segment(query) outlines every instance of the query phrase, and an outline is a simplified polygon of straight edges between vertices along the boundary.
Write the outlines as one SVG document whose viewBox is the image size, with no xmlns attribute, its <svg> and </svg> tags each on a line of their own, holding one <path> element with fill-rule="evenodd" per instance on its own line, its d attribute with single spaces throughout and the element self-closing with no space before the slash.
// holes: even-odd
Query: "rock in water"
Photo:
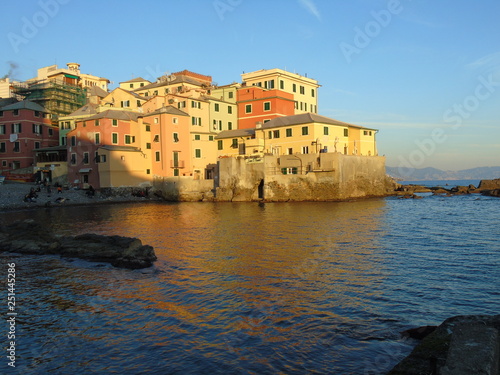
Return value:
<svg viewBox="0 0 500 375">
<path fill-rule="evenodd" d="M 75 257 L 92 261 L 100 261 L 109 262 L 114 266 L 134 269 L 150 267 L 157 258 L 152 246 L 142 244 L 141 239 L 117 236 L 108 236 L 89 233 L 77 236 L 57 236 L 33 220 L 24 220 L 0 227 L 0 251 L 5 251 L 32 254 L 58 254 L 62 256 Z"/>
</svg>

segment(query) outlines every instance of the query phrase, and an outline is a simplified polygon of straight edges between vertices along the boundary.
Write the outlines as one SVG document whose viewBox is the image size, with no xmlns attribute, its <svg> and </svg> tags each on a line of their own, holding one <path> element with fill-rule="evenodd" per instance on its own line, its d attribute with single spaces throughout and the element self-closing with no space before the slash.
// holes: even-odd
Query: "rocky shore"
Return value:
<svg viewBox="0 0 500 375">
<path fill-rule="evenodd" d="M 500 357 L 500 315 L 489 316 L 485 315 L 474 315 L 470 316 L 458 316 L 447 319 L 440 325 L 436 327 L 424 327 L 403 332 L 402 336 L 423 339 L 414 349 L 411 354 L 392 369 L 387 375 L 418 375 L 422 374 L 443 375 L 470 375 L 474 374 L 493 375 L 499 375 Z"/>
<path fill-rule="evenodd" d="M 86 190 L 62 189 L 59 193 L 56 187 L 50 187 L 50 193 L 46 187 L 37 185 L 33 183 L 23 183 L 7 181 L 0 185 L 0 210 L 27 209 L 37 207 L 54 207 L 66 205 L 77 205 L 100 204 L 126 202 L 135 202 L 158 201 L 162 199 L 154 195 L 150 191 L 143 189 L 120 189 L 96 191 L 94 195 L 90 195 Z M 37 197 L 29 202 L 25 201 L 25 196 L 29 194 L 31 189 L 35 189 Z"/>
<path fill-rule="evenodd" d="M 89 233 L 75 236 L 57 236 L 51 230 L 32 220 L 23 220 L 0 226 L 0 251 L 7 252 L 14 252 L 24 254 L 32 254 L 45 255 L 54 254 L 70 258 L 77 258 L 99 262 L 110 262 L 113 266 L 134 269 L 151 267 L 157 259 L 154 250 L 151 246 L 142 244 L 141 239 L 117 236 L 108 236 Z"/>
<path fill-rule="evenodd" d="M 431 193 L 434 195 L 448 196 L 471 194 L 480 194 L 490 196 L 500 197 L 500 179 L 493 180 L 481 180 L 477 188 L 473 185 L 463 186 L 456 186 L 449 188 L 442 186 L 429 187 L 417 184 L 403 185 L 398 185 L 393 194 L 399 196 L 402 198 L 422 198 L 416 193 Z"/>
</svg>

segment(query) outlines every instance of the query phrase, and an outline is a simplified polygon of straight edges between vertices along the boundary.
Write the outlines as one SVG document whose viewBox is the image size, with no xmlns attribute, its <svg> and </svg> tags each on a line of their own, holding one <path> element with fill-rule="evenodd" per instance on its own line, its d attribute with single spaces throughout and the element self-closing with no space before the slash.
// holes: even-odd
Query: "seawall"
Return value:
<svg viewBox="0 0 500 375">
<path fill-rule="evenodd" d="M 236 157 L 219 159 L 217 173 L 214 180 L 196 180 L 186 177 L 157 178 L 154 183 L 154 191 L 164 199 L 170 201 L 207 201 L 230 202 L 265 201 L 272 202 L 295 201 L 331 201 L 370 197 L 386 196 L 392 194 L 396 186 L 394 181 L 385 174 L 385 157 L 344 155 L 340 153 L 319 153 L 321 154 L 267 155 L 260 157 Z"/>
</svg>

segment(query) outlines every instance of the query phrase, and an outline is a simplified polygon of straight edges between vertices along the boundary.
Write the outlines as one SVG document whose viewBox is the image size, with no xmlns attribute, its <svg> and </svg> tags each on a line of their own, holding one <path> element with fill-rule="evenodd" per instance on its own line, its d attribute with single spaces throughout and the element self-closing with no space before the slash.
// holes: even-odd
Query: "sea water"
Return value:
<svg viewBox="0 0 500 375">
<path fill-rule="evenodd" d="M 5 355 L 0 360 L 0 373 L 40 374 L 384 374 L 409 353 L 417 342 L 401 338 L 400 332 L 411 327 L 439 324 L 450 316 L 469 314 L 498 314 L 500 307 L 500 254 L 498 217 L 499 199 L 477 195 L 444 197 L 424 194 L 423 200 L 404 200 L 394 197 L 346 202 L 248 203 L 159 203 L 111 205 L 92 207 L 65 207 L 9 213 L 9 220 L 31 218 L 49 225 L 58 233 L 66 235 L 89 232 L 137 237 L 154 247 L 159 260 L 153 268 L 142 270 L 118 269 L 106 264 L 50 256 L 2 255 L 2 283 L 4 296 L 8 262 L 16 264 L 16 368 L 9 367 Z M 3 335 L 4 348 L 10 341 Z"/>
</svg>

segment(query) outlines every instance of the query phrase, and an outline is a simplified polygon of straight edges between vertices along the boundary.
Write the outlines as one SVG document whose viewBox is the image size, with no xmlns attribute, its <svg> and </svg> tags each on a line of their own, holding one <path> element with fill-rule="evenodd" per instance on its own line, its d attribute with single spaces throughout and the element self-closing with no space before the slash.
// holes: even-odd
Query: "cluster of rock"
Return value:
<svg viewBox="0 0 500 375">
<path fill-rule="evenodd" d="M 79 258 L 91 261 L 111 263 L 113 266 L 134 269 L 150 267 L 157 260 L 153 247 L 142 244 L 141 239 L 117 236 L 108 236 L 89 233 L 75 236 L 57 236 L 48 229 L 32 220 L 24 220 L 0 226 L 0 251 L 15 252 L 26 254 L 55 254 L 67 257 Z"/>
<path fill-rule="evenodd" d="M 441 195 L 448 196 L 470 194 L 480 194 L 490 196 L 500 197 L 500 179 L 496 179 L 494 180 L 481 180 L 479 186 L 475 187 L 474 185 L 462 186 L 455 186 L 449 189 L 441 186 L 432 187 L 428 187 L 420 185 L 399 185 L 395 191 L 395 195 L 401 196 L 399 198 L 406 199 L 411 198 L 418 199 L 423 198 L 415 193 L 432 193 L 435 195 Z"/>
<path fill-rule="evenodd" d="M 498 375 L 500 355 L 499 341 L 500 315 L 490 316 L 486 315 L 474 315 L 470 316 L 458 316 L 447 319 L 438 327 L 428 326 L 403 332 L 402 336 L 423 339 L 414 349 L 411 354 L 393 368 L 387 375 L 406 375 L 429 374 L 452 375 L 468 375 L 475 374 Z"/>
</svg>

